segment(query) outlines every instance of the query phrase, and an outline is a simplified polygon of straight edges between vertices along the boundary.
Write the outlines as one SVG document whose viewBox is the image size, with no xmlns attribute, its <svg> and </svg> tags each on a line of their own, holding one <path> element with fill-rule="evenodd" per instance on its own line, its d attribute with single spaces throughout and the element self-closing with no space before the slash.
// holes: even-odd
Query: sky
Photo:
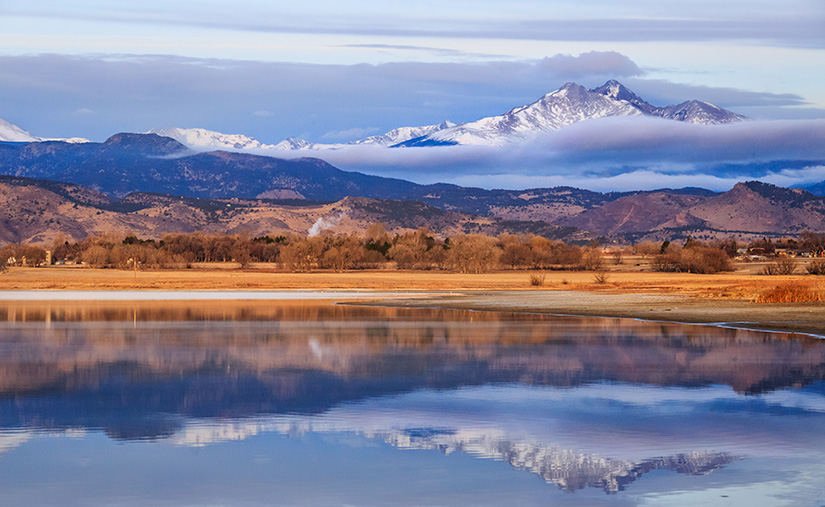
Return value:
<svg viewBox="0 0 825 507">
<path fill-rule="evenodd" d="M 527 104 L 571 81 L 593 88 L 615 78 L 655 106 L 695 99 L 707 101 L 778 128 L 787 142 L 788 121 L 813 139 L 802 159 L 825 159 L 814 133 L 825 123 L 825 3 L 820 0 L 609 1 L 512 0 L 508 2 L 480 0 L 393 2 L 366 0 L 304 2 L 187 0 L 131 3 L 105 1 L 0 0 L 0 117 L 42 137 L 84 137 L 99 142 L 120 131 L 141 132 L 164 127 L 203 128 L 231 134 L 242 133 L 269 144 L 293 136 L 321 143 L 344 142 L 406 126 L 471 121 Z M 595 172 L 565 157 L 496 154 L 497 166 L 449 165 L 450 158 L 471 159 L 470 150 L 457 154 L 442 149 L 436 162 L 422 167 L 376 159 L 376 154 L 336 156 L 345 169 L 406 177 L 419 181 L 476 182 L 483 187 L 575 180 L 594 188 L 619 185 L 615 167 L 630 167 L 624 186 L 642 185 L 644 171 L 667 172 L 684 180 L 690 173 L 681 160 L 630 156 Z M 767 154 L 756 157 L 722 157 L 721 164 L 763 162 L 780 156 Z M 704 171 L 705 180 L 724 188 L 731 178 Z M 518 165 L 518 179 L 508 177 Z M 776 141 L 766 133 L 763 143 Z"/>
</svg>

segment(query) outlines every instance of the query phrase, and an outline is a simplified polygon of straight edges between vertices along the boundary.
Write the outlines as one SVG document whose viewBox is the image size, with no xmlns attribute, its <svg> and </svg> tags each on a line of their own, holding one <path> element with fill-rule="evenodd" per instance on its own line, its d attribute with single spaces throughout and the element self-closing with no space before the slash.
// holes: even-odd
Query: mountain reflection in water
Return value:
<svg viewBox="0 0 825 507">
<path fill-rule="evenodd" d="M 193 447 L 243 440 L 262 434 L 354 434 L 402 449 L 430 449 L 497 460 L 536 475 L 568 492 L 592 487 L 615 493 L 652 470 L 669 470 L 690 475 L 705 475 L 749 456 L 766 456 L 778 449 L 792 454 L 817 445 L 825 448 L 825 437 L 813 429 L 825 420 L 825 341 L 817 338 L 711 327 L 624 320 L 439 310 L 367 308 L 305 302 L 246 302 L 182 303 L 10 303 L 0 308 L 0 455 L 23 446 L 35 434 L 100 431 L 119 441 L 148 440 Z"/>
</svg>

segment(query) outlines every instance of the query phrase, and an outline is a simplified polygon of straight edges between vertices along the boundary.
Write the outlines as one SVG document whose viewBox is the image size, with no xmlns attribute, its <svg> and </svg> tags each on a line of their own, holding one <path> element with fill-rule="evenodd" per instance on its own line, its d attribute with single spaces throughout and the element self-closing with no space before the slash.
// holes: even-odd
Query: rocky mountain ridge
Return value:
<svg viewBox="0 0 825 507">
<path fill-rule="evenodd" d="M 342 149 L 353 146 L 366 145 L 389 147 L 401 147 L 449 145 L 473 145 L 500 146 L 527 140 L 542 132 L 553 131 L 578 122 L 612 116 L 650 116 L 696 124 L 715 125 L 743 121 L 745 117 L 702 101 L 692 100 L 659 108 L 649 104 L 616 80 L 610 80 L 600 87 L 591 90 L 575 83 L 567 83 L 557 90 L 547 94 L 532 104 L 516 107 L 503 114 L 460 124 L 445 121 L 439 124 L 415 127 L 399 127 L 384 134 L 344 143 L 331 144 L 317 143 L 292 137 L 275 144 L 265 144 L 251 137 L 235 134 L 224 134 L 203 129 L 184 129 L 178 128 L 154 129 L 149 132 L 171 137 L 192 149 L 278 150 L 282 151 Z"/>
</svg>

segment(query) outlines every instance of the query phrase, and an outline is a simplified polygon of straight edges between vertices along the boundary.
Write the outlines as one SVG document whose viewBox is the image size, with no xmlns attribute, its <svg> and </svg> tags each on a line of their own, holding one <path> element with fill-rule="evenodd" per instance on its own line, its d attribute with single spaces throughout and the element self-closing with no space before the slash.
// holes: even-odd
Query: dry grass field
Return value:
<svg viewBox="0 0 825 507">
<path fill-rule="evenodd" d="M 537 272 L 522 270 L 504 270 L 481 274 L 464 274 L 446 271 L 404 271 L 392 269 L 339 272 L 320 270 L 307 273 L 285 272 L 270 264 L 254 264 L 245 270 L 232 263 L 196 264 L 190 269 L 141 271 L 110 269 L 94 269 L 77 266 L 26 268 L 10 268 L 0 275 L 0 290 L 331 290 L 468 291 L 571 290 L 578 291 L 671 293 L 711 298 L 737 298 L 754 300 L 767 290 L 783 283 L 798 283 L 812 286 L 814 290 L 825 289 L 825 278 L 806 275 L 766 276 L 758 274 L 764 265 L 756 263 L 740 263 L 735 266 L 735 271 L 711 275 L 654 272 L 643 258 L 627 258 L 622 265 L 606 264 L 603 277 L 589 271 L 542 271 L 543 285 L 531 285 L 531 276 Z"/>
<path fill-rule="evenodd" d="M 531 271 L 506 270 L 483 274 L 466 274 L 438 271 L 373 270 L 344 272 L 319 271 L 307 273 L 290 273 L 277 270 L 273 265 L 259 264 L 243 270 L 230 264 L 196 265 L 191 269 L 134 272 L 126 270 L 85 268 L 81 267 L 11 268 L 0 275 L 0 291 L 34 290 L 83 290 L 271 291 L 290 290 L 432 291 L 431 297 L 388 301 L 379 304 L 550 313 L 623 317 L 702 323 L 724 323 L 736 326 L 794 331 L 825 335 L 825 277 L 807 275 L 767 276 L 759 274 L 763 265 L 738 263 L 735 271 L 711 275 L 653 272 L 645 263 L 632 259 L 620 265 L 607 265 L 601 280 L 593 271 L 543 271 L 542 285 L 531 285 Z M 13 292 L 6 295 L 6 299 L 15 299 Z"/>
</svg>

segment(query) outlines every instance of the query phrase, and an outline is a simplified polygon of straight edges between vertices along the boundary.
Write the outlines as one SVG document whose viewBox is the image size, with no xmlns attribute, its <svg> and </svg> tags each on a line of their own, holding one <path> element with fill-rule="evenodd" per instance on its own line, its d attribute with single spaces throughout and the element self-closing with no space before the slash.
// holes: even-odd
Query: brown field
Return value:
<svg viewBox="0 0 825 507">
<path fill-rule="evenodd" d="M 80 267 L 12 268 L 0 275 L 0 290 L 298 290 L 434 291 L 431 297 L 390 301 L 381 304 L 411 306 L 423 306 L 624 317 L 704 323 L 726 323 L 742 327 L 788 330 L 825 335 L 825 307 L 821 295 L 825 294 L 825 277 L 805 275 L 775 276 L 758 275 L 762 266 L 754 263 L 739 264 L 733 272 L 710 275 L 653 272 L 642 262 L 632 259 L 621 265 L 607 265 L 606 283 L 597 283 L 594 272 L 578 271 L 544 271 L 544 285 L 531 287 L 530 275 L 535 272 L 506 270 L 483 274 L 463 274 L 439 271 L 366 270 L 339 273 L 333 272 L 289 273 L 276 270 L 272 265 L 261 264 L 242 270 L 230 264 L 216 265 L 197 265 L 192 269 L 135 272 L 112 269 L 92 269 Z M 777 286 L 804 285 L 806 294 L 820 294 L 820 302 L 756 303 Z"/>
<path fill-rule="evenodd" d="M 704 297 L 756 299 L 763 291 L 783 282 L 794 281 L 817 282 L 818 277 L 800 275 L 784 276 L 766 276 L 758 274 L 764 265 L 757 263 L 739 263 L 733 272 L 708 275 L 684 273 L 664 273 L 652 271 L 647 260 L 631 258 L 620 265 L 607 264 L 604 269 L 606 283 L 597 283 L 597 274 L 591 271 L 541 271 L 545 282 L 540 286 L 531 286 L 530 279 L 535 270 L 503 270 L 482 274 L 467 274 L 434 270 L 430 271 L 385 269 L 339 272 L 320 270 L 307 273 L 284 272 L 275 265 L 262 263 L 243 269 L 232 263 L 194 264 L 192 269 L 134 271 L 113 269 L 96 269 L 74 266 L 27 268 L 13 267 L 0 275 L 0 290 L 306 290 L 419 290 L 442 291 L 473 290 L 576 290 L 580 291 L 677 293 Z"/>
</svg>

